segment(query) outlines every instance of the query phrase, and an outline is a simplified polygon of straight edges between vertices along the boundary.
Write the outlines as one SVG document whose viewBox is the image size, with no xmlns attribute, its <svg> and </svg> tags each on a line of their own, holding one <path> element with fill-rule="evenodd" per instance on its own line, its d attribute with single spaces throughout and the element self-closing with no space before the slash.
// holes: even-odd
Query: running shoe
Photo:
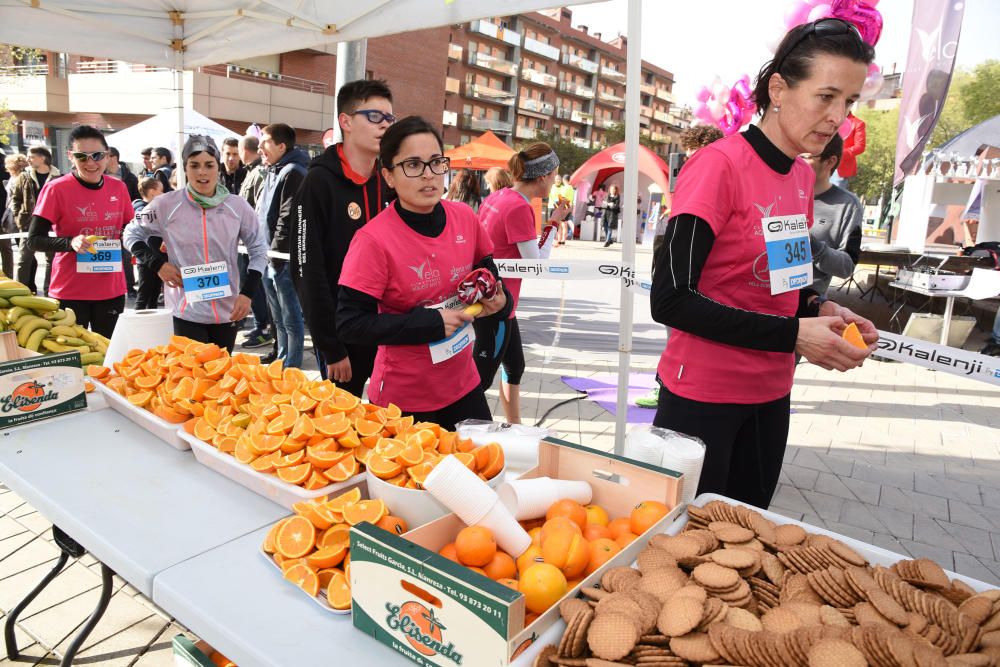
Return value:
<svg viewBox="0 0 1000 667">
<path fill-rule="evenodd" d="M 247 334 L 241 343 L 241 346 L 245 348 L 251 349 L 269 346 L 273 344 L 273 337 L 266 332 L 259 329 L 254 329 Z"/>
<path fill-rule="evenodd" d="M 638 398 L 635 401 L 635 406 L 643 408 L 657 408 L 658 404 L 658 399 L 660 388 L 657 386 L 651 389 L 648 394 Z"/>
</svg>

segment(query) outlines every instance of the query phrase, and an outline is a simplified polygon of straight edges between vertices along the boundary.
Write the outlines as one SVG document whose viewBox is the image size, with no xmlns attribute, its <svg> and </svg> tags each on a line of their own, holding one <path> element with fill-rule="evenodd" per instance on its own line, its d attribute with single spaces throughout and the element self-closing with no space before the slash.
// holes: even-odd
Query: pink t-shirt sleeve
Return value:
<svg viewBox="0 0 1000 667">
<path fill-rule="evenodd" d="M 60 217 L 60 212 L 63 207 L 59 193 L 61 190 L 58 188 L 46 187 L 53 181 L 47 181 L 46 186 L 44 186 L 39 194 L 38 199 L 32 214 L 45 218 L 53 223 L 53 228 L 55 228 Z"/>
<path fill-rule="evenodd" d="M 359 232 L 352 240 L 341 271 L 340 284 L 347 287 L 360 291 L 378 300 L 382 299 L 386 291 L 389 272 L 387 260 L 384 249 L 379 246 L 371 235 Z"/>
<path fill-rule="evenodd" d="M 512 245 L 525 241 L 537 239 L 535 227 L 534 213 L 530 206 L 525 203 L 525 205 L 513 207 L 508 213 L 506 217 L 505 232 L 507 242 Z"/>
<path fill-rule="evenodd" d="M 729 219 L 732 208 L 732 185 L 736 176 L 729 160 L 721 151 L 706 147 L 698 151 L 684 166 L 680 172 L 671 210 L 671 217 L 684 213 L 694 215 L 707 221 L 717 236 Z"/>
<path fill-rule="evenodd" d="M 494 253 L 494 245 L 485 228 L 479 223 L 474 214 L 472 214 L 473 219 L 470 228 L 475 230 L 476 238 L 475 262 L 478 262 L 485 257 Z"/>
</svg>

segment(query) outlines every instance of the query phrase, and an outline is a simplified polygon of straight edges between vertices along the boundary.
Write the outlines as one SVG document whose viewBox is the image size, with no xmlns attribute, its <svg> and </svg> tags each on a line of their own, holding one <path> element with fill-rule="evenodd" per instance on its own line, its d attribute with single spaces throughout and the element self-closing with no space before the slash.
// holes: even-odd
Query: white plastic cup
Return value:
<svg viewBox="0 0 1000 667">
<path fill-rule="evenodd" d="M 531 545 L 532 539 L 502 502 L 498 500 L 486 514 L 474 524 L 490 529 L 498 546 L 515 559 L 525 552 Z"/>
<path fill-rule="evenodd" d="M 437 464 L 425 480 L 424 487 L 442 504 L 458 516 L 468 525 L 473 525 L 490 511 L 491 507 L 498 502 L 497 493 L 485 482 L 451 454 Z"/>
<path fill-rule="evenodd" d="M 592 498 L 592 489 L 588 482 L 560 480 L 544 477 L 529 479 L 519 479 L 506 482 L 496 489 L 498 496 L 508 510 L 517 520 L 534 519 L 544 516 L 553 503 L 566 497 L 582 504 L 588 504 Z"/>
</svg>

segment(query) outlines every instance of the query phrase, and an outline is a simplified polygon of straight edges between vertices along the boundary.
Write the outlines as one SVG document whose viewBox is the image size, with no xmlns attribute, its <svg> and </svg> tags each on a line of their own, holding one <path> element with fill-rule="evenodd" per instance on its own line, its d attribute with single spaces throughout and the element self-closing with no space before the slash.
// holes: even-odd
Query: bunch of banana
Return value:
<svg viewBox="0 0 1000 667">
<path fill-rule="evenodd" d="M 0 279 L 0 330 L 16 331 L 19 346 L 31 350 L 44 353 L 80 352 L 82 366 L 102 363 L 109 343 L 107 338 L 76 324 L 76 315 L 71 308 L 61 308 L 58 300 L 46 297 L 32 296 L 29 289 L 17 281 Z"/>
</svg>

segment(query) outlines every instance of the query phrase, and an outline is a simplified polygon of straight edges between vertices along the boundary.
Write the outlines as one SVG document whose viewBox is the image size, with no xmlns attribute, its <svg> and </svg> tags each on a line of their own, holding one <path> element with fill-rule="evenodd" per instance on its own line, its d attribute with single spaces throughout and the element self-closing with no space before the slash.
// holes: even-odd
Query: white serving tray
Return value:
<svg viewBox="0 0 1000 667">
<path fill-rule="evenodd" d="M 95 391 L 100 393 L 105 399 L 109 407 L 121 414 L 131 421 L 159 438 L 176 449 L 185 451 L 191 449 L 191 445 L 179 436 L 182 432 L 181 425 L 168 422 L 164 420 L 145 409 L 134 406 L 123 396 L 105 386 L 102 382 L 91 379 L 95 387 Z"/>
</svg>

